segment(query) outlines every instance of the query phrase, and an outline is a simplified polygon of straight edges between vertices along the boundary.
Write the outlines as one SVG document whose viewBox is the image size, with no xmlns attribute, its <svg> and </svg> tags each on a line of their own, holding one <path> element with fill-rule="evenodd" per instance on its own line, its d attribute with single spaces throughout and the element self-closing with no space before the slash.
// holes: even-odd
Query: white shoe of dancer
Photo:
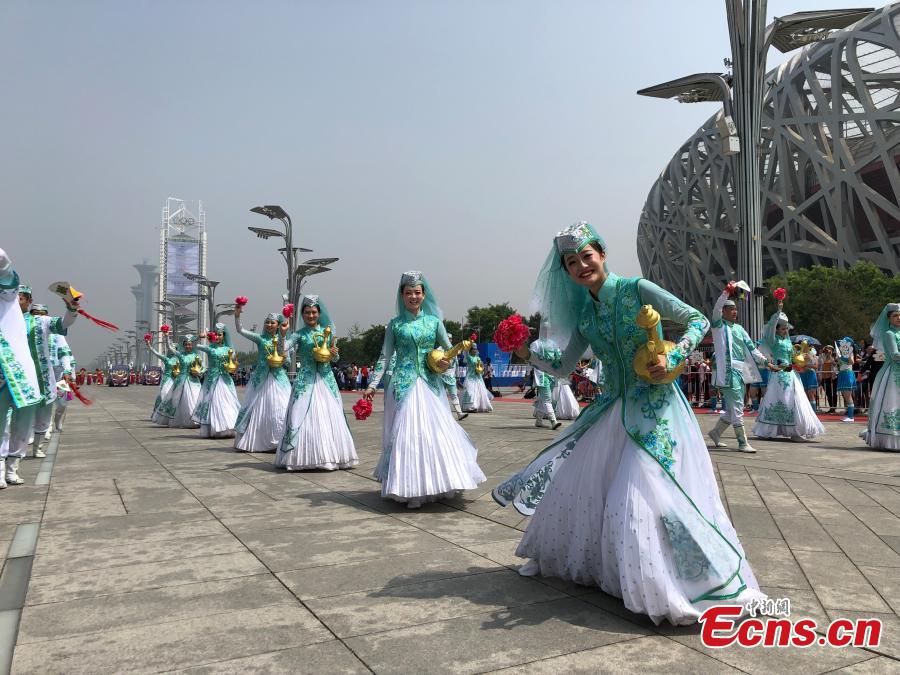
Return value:
<svg viewBox="0 0 900 675">
<path fill-rule="evenodd" d="M 7 458 L 6 475 L 6 482 L 10 485 L 20 485 L 24 483 L 24 480 L 18 475 L 17 471 L 20 460 L 20 458 L 17 457 L 13 458 Z"/>
</svg>

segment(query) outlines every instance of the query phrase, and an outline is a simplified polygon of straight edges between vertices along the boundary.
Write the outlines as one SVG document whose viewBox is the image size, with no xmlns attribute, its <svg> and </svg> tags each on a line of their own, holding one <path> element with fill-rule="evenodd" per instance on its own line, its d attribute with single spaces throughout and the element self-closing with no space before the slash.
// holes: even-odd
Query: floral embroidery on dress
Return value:
<svg viewBox="0 0 900 675">
<path fill-rule="evenodd" d="M 896 409 L 891 411 L 885 411 L 882 416 L 881 425 L 884 429 L 893 432 L 900 432 L 900 409 Z"/>
<path fill-rule="evenodd" d="M 660 516 L 667 532 L 674 556 L 678 577 L 690 581 L 708 579 L 711 565 L 709 560 L 702 549 L 682 522 L 675 517 Z"/>
<path fill-rule="evenodd" d="M 775 403 L 767 407 L 761 412 L 760 417 L 761 421 L 766 424 L 785 426 L 794 426 L 794 412 L 782 401 L 776 401 Z"/>
<path fill-rule="evenodd" d="M 668 472 L 675 462 L 673 452 L 677 445 L 671 433 L 668 419 L 662 419 L 657 421 L 655 428 L 642 436 L 637 426 L 631 430 L 631 435 L 636 438 L 640 443 Z"/>
</svg>

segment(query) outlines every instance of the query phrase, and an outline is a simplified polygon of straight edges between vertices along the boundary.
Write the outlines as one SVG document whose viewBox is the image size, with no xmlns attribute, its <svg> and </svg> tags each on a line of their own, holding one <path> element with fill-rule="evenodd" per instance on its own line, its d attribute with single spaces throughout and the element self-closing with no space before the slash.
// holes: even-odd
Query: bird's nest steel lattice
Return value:
<svg viewBox="0 0 900 675">
<path fill-rule="evenodd" d="M 809 47 L 767 75 L 762 124 L 761 161 L 763 277 L 817 264 L 842 267 L 865 259 L 894 274 L 900 273 L 900 78 L 900 3 L 893 3 L 869 15 L 855 25 Z M 640 217 L 637 239 L 638 257 L 645 277 L 676 293 L 695 306 L 708 310 L 726 282 L 737 277 L 737 215 L 731 181 L 730 158 L 724 154 L 716 124 L 721 112 L 707 121 L 679 150 L 652 187 Z"/>
</svg>

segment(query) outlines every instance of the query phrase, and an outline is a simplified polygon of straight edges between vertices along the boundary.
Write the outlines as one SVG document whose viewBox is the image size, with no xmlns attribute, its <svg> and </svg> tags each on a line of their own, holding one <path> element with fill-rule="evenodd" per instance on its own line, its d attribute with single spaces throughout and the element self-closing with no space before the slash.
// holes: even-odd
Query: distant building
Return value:
<svg viewBox="0 0 900 675">
<path fill-rule="evenodd" d="M 900 273 L 900 37 L 900 2 L 879 9 L 855 25 L 810 46 L 765 76 L 768 86 L 762 119 L 761 176 L 763 277 L 817 264 L 844 267 L 865 259 L 894 274 Z M 637 250 L 644 276 L 679 295 L 693 305 L 707 312 L 727 280 L 737 278 L 737 223 L 728 159 L 723 152 L 715 122 L 721 113 L 708 120 L 678 151 L 651 189 L 638 223 Z"/>
<path fill-rule="evenodd" d="M 190 205 L 183 200 L 169 197 L 163 210 L 160 237 L 160 278 L 157 309 L 162 323 L 171 324 L 177 336 L 186 333 L 205 334 L 208 330 L 208 319 L 201 288 L 197 283 L 186 278 L 185 273 L 205 276 L 207 244 L 205 226 L 205 212 L 200 201 Z"/>
<path fill-rule="evenodd" d="M 136 366 L 150 365 L 152 361 L 145 347 L 143 336 L 146 332 L 156 330 L 159 326 L 155 304 L 158 293 L 158 284 L 159 276 L 156 265 L 148 264 L 145 259 L 141 264 L 134 265 L 140 276 L 140 284 L 130 287 L 136 302 L 135 324 L 136 342 L 136 353 L 135 362 Z"/>
</svg>

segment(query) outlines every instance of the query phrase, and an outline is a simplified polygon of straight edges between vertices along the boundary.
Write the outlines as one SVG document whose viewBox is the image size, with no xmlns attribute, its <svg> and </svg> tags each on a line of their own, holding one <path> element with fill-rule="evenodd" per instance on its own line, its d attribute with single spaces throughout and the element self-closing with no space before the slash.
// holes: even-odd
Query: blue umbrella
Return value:
<svg viewBox="0 0 900 675">
<path fill-rule="evenodd" d="M 813 337 L 806 335 L 795 335 L 791 337 L 791 343 L 800 343 L 806 341 L 809 345 L 814 346 L 821 346 L 820 341 Z"/>
</svg>

